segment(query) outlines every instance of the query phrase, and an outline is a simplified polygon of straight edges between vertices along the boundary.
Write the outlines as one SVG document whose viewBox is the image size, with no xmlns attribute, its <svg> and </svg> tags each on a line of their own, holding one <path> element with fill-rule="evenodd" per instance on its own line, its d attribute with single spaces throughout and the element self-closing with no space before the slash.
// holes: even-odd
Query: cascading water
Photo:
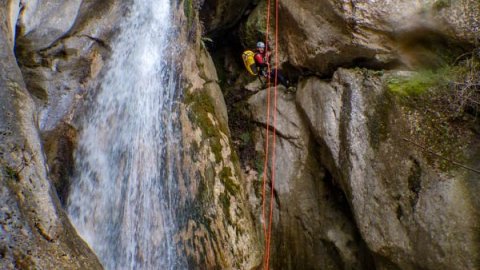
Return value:
<svg viewBox="0 0 480 270">
<path fill-rule="evenodd" d="M 176 101 L 179 95 L 177 89 L 177 77 L 173 50 L 179 50 L 170 45 L 173 31 L 170 0 L 134 0 L 114 42 L 112 56 L 99 90 L 94 99 L 90 112 L 86 114 L 80 137 L 78 150 L 75 157 L 77 170 L 68 201 L 69 216 L 80 234 L 92 247 L 106 269 L 184 269 L 183 260 L 176 255 L 173 238 L 175 230 L 176 180 L 180 144 L 175 135 L 179 133 L 176 123 Z"/>
</svg>

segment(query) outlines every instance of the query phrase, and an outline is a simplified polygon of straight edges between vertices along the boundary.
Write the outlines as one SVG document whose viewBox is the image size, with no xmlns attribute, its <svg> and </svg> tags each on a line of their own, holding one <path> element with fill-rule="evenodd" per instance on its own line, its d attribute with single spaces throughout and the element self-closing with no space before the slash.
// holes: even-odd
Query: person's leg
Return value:
<svg viewBox="0 0 480 270">
<path fill-rule="evenodd" d="M 277 82 L 283 85 L 288 88 L 289 86 L 287 81 L 283 75 L 282 75 L 280 71 L 277 71 Z M 271 72 L 271 77 L 273 82 L 275 79 L 275 70 L 274 68 Z"/>
</svg>

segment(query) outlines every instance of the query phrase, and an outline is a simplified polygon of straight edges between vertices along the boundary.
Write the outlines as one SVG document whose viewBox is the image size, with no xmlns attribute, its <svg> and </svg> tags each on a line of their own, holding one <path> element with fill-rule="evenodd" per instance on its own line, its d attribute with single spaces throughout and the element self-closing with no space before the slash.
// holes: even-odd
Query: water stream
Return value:
<svg viewBox="0 0 480 270">
<path fill-rule="evenodd" d="M 173 237 L 175 230 L 176 180 L 180 147 L 177 120 L 178 76 L 176 72 L 174 54 L 176 49 L 171 37 L 175 29 L 172 24 L 170 0 L 134 0 L 120 28 L 119 34 L 112 44 L 112 54 L 98 92 L 92 100 L 82 125 L 76 157 L 76 172 L 68 201 L 68 213 L 78 232 L 94 250 L 106 269 L 184 269 L 183 260 L 176 255 Z"/>
</svg>

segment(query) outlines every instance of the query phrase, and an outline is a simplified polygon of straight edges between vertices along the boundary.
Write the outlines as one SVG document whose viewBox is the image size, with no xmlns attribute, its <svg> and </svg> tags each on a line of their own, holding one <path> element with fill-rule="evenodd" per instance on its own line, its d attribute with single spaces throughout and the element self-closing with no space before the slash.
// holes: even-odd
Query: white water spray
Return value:
<svg viewBox="0 0 480 270">
<path fill-rule="evenodd" d="M 76 173 L 68 201 L 69 216 L 80 234 L 94 250 L 106 269 L 184 269 L 182 259 L 176 255 L 173 238 L 175 230 L 176 182 L 176 163 L 179 159 L 180 146 L 175 134 L 179 133 L 176 123 L 177 76 L 173 56 L 176 48 L 170 45 L 172 33 L 170 0 L 134 0 L 117 38 L 112 45 L 112 56 L 100 88 L 86 117 L 81 131 L 76 159 Z"/>
</svg>

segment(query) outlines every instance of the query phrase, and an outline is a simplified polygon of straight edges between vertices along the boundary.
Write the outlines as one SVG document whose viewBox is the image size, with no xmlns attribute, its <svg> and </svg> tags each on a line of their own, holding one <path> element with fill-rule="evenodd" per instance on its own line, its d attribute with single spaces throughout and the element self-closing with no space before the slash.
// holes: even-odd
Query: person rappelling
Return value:
<svg viewBox="0 0 480 270">
<path fill-rule="evenodd" d="M 256 49 L 255 52 L 248 50 L 243 53 L 242 57 L 246 68 L 248 72 L 252 75 L 259 76 L 260 80 L 263 78 L 270 79 L 273 85 L 275 82 L 275 73 L 277 73 L 277 83 L 284 85 L 288 89 L 293 89 L 289 84 L 289 82 L 283 75 L 279 70 L 272 68 L 270 70 L 271 53 L 272 52 L 268 51 L 264 42 L 259 41 L 256 45 Z"/>
<path fill-rule="evenodd" d="M 264 43 L 260 41 L 258 43 L 257 41 L 256 51 L 254 57 L 255 63 L 260 71 L 260 75 L 266 78 L 270 78 L 273 82 L 275 77 L 275 73 L 276 69 L 270 69 L 270 73 L 268 72 L 270 64 L 271 54 L 271 52 L 267 50 L 266 49 L 265 43 Z M 288 82 L 282 74 L 278 71 L 277 72 L 277 78 L 278 82 L 288 88 L 289 87 Z"/>
</svg>

